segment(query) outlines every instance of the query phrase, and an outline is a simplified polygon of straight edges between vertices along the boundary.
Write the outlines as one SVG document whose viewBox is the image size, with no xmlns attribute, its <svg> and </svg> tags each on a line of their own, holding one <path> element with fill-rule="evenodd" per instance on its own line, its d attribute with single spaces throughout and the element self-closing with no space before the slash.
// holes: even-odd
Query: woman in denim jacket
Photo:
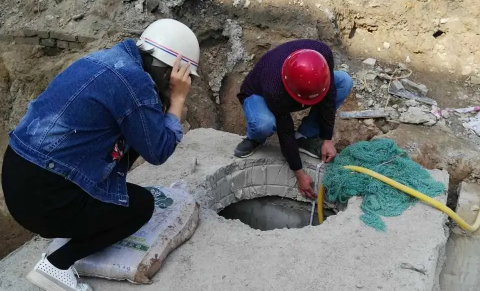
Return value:
<svg viewBox="0 0 480 291">
<path fill-rule="evenodd" d="M 90 54 L 75 62 L 57 76 L 37 99 L 30 104 L 27 112 L 16 128 L 11 132 L 9 146 L 5 154 L 2 175 L 2 181 L 6 204 L 13 218 L 25 228 L 46 238 L 70 238 L 69 242 L 55 252 L 43 257 L 27 277 L 34 284 L 45 290 L 91 291 L 88 285 L 76 282 L 73 265 L 76 261 L 95 253 L 133 234 L 149 221 L 154 211 L 154 199 L 147 189 L 126 182 L 127 172 L 139 155 L 154 166 L 164 163 L 173 153 L 183 134 L 180 120 L 185 101 L 191 85 L 191 74 L 197 75 L 199 52 L 198 42 L 192 31 L 182 23 L 169 19 L 162 19 L 151 24 L 145 31 L 138 42 L 127 40 L 111 48 Z"/>
</svg>

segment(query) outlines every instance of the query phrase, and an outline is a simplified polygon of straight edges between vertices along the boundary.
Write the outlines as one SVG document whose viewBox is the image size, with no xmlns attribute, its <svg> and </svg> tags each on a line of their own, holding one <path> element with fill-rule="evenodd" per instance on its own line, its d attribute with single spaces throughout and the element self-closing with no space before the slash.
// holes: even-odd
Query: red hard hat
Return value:
<svg viewBox="0 0 480 291">
<path fill-rule="evenodd" d="M 326 95 L 330 87 L 330 69 L 323 55 L 316 51 L 308 49 L 304 49 L 293 52 L 285 61 L 282 68 L 282 80 L 285 87 L 290 96 L 300 103 L 306 105 L 314 105 L 321 101 Z"/>
</svg>

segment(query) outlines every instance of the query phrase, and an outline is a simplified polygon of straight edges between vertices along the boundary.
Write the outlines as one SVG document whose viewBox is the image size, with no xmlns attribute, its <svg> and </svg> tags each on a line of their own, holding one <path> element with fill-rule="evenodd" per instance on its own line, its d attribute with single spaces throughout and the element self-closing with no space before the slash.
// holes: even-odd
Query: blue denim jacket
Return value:
<svg viewBox="0 0 480 291">
<path fill-rule="evenodd" d="M 119 159 L 114 150 L 120 143 L 124 145 L 124 153 L 132 146 L 147 162 L 156 165 L 164 163 L 173 153 L 182 136 L 182 129 L 178 118 L 170 114 L 164 114 L 153 80 L 143 69 L 141 56 L 133 40 L 127 40 L 109 49 L 99 51 L 86 56 L 75 62 L 53 79 L 46 89 L 37 99 L 30 103 L 27 112 L 18 125 L 10 134 L 10 145 L 15 152 L 32 163 L 62 176 L 78 185 L 93 197 L 104 202 L 128 206 L 129 200 L 126 185 L 126 176 L 128 168 L 128 159 Z"/>
</svg>

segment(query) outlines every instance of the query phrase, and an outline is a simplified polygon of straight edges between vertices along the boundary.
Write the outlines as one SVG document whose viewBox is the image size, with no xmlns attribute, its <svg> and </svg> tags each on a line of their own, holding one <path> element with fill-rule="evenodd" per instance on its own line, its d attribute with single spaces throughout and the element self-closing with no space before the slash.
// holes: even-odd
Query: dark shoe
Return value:
<svg viewBox="0 0 480 291">
<path fill-rule="evenodd" d="M 259 147 L 265 143 L 266 142 L 260 142 L 246 138 L 239 144 L 237 146 L 234 153 L 235 156 L 241 158 L 245 158 L 251 156 Z"/>
<path fill-rule="evenodd" d="M 324 140 L 319 138 L 299 138 L 301 139 L 297 139 L 297 142 L 299 147 L 299 151 L 311 157 L 319 159 L 321 158 L 322 154 L 321 152 L 323 143 Z"/>
</svg>

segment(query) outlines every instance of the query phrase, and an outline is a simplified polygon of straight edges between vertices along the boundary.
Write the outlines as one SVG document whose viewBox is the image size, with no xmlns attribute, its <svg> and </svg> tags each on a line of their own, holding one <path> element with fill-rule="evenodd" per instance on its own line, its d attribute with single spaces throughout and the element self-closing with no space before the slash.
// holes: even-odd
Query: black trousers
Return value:
<svg viewBox="0 0 480 291">
<path fill-rule="evenodd" d="M 76 261 L 95 253 L 133 234 L 151 219 L 154 209 L 154 199 L 149 191 L 137 185 L 127 183 L 130 202 L 128 207 L 102 202 L 92 197 L 75 184 L 56 174 L 42 168 L 24 159 L 8 147 L 4 159 L 2 171 L 2 182 L 6 205 L 14 219 L 27 230 L 46 238 L 70 238 L 68 243 L 48 256 L 48 260 L 57 268 L 66 269 L 73 265 Z M 138 154 L 131 149 L 128 154 L 131 165 L 138 158 Z"/>
</svg>

